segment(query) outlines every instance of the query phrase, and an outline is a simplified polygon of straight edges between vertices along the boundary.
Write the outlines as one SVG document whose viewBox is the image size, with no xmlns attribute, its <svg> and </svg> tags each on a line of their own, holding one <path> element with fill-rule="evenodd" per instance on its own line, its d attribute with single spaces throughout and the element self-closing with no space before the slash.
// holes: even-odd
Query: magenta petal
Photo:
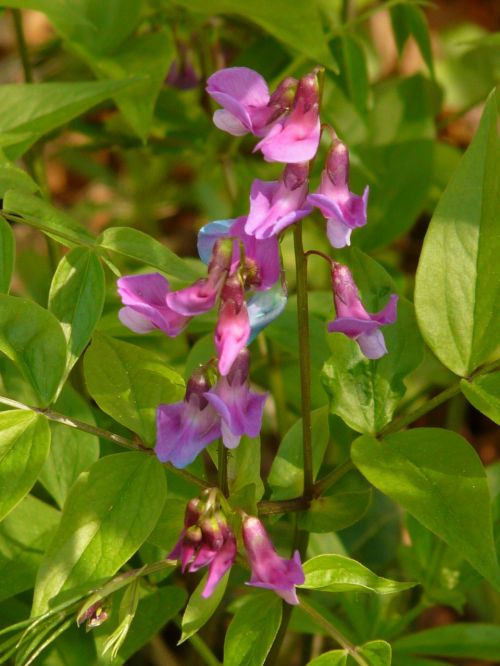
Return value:
<svg viewBox="0 0 500 666">
<path fill-rule="evenodd" d="M 166 298 L 167 304 L 173 311 L 185 316 L 193 316 L 202 314 L 210 310 L 215 304 L 217 296 L 217 290 L 208 279 L 200 279 L 190 286 L 186 288 L 168 294 Z"/>
<path fill-rule="evenodd" d="M 201 596 L 206 599 L 211 596 L 219 582 L 232 565 L 236 556 L 236 543 L 232 534 L 225 542 L 224 544 L 210 564 L 207 581 Z"/>
<path fill-rule="evenodd" d="M 320 122 L 318 117 L 311 126 L 309 122 L 303 123 L 299 120 L 291 120 L 291 116 L 283 121 L 276 123 L 266 135 L 256 146 L 254 151 L 261 150 L 266 161 L 272 162 L 293 163 L 306 162 L 312 159 L 316 153 L 319 144 L 320 132 Z"/>
<path fill-rule="evenodd" d="M 214 409 L 218 412 L 232 434 L 239 437 L 246 434 L 250 437 L 257 437 L 261 429 L 264 405 L 268 394 L 261 395 L 249 390 L 246 383 L 240 386 L 229 386 L 225 378 L 221 378 L 216 386 L 204 395 Z"/>
<path fill-rule="evenodd" d="M 339 317 L 328 324 L 328 332 L 337 332 L 342 333 L 354 339 L 363 333 L 368 333 L 378 329 L 380 324 L 369 319 L 360 319 L 353 317 Z"/>
<path fill-rule="evenodd" d="M 381 324 L 391 324 L 395 322 L 397 317 L 397 311 L 398 295 L 392 294 L 387 305 L 379 312 L 374 314 L 371 314 L 370 317 Z"/>
<path fill-rule="evenodd" d="M 213 117 L 213 122 L 217 128 L 234 136 L 242 136 L 248 133 L 248 130 L 245 126 L 235 115 L 224 109 L 219 109 L 214 112 Z"/>
<path fill-rule="evenodd" d="M 261 240 L 244 232 L 246 217 L 236 218 L 230 230 L 231 234 L 241 239 L 244 247 L 246 257 L 254 261 L 259 269 L 260 280 L 260 284 L 254 288 L 259 291 L 269 289 L 280 279 L 281 267 L 280 252 L 278 239 L 274 236 L 267 239 Z"/>
<path fill-rule="evenodd" d="M 250 335 L 250 326 L 246 306 L 244 302 L 239 310 L 233 301 L 226 301 L 221 308 L 218 321 L 215 332 L 215 345 L 219 359 L 219 371 L 223 376 L 228 374 L 236 358 L 241 350 L 245 347 Z"/>
<path fill-rule="evenodd" d="M 130 307 L 124 307 L 119 310 L 118 316 L 122 324 L 134 332 L 140 334 L 148 333 L 156 328 L 152 323 L 151 320 L 135 311 Z"/>
</svg>

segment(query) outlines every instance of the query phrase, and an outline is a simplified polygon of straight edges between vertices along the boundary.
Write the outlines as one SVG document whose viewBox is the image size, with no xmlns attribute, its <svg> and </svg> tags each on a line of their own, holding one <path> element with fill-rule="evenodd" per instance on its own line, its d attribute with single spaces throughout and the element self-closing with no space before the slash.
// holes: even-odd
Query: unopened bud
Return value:
<svg viewBox="0 0 500 666">
<path fill-rule="evenodd" d="M 222 290 L 221 295 L 222 301 L 233 301 L 236 305 L 237 309 L 241 308 L 244 301 L 244 289 L 240 277 L 236 274 L 227 279 Z"/>
<path fill-rule="evenodd" d="M 302 186 L 307 180 L 309 176 L 309 162 L 304 162 L 302 163 L 288 164 L 285 168 L 282 177 L 282 181 L 288 190 L 294 190 Z"/>
<path fill-rule="evenodd" d="M 342 141 L 335 139 L 326 159 L 326 168 L 329 178 L 335 187 L 346 187 L 348 183 L 349 173 L 349 153 L 347 147 Z"/>
<path fill-rule="evenodd" d="M 215 516 L 203 519 L 200 525 L 203 536 L 203 542 L 207 544 L 211 550 L 218 550 L 222 545 L 224 541 L 224 535 L 218 522 Z"/>
<path fill-rule="evenodd" d="M 193 373 L 188 381 L 186 389 L 185 400 L 188 402 L 193 395 L 197 395 L 201 399 L 204 393 L 208 391 L 211 387 L 211 384 L 207 373 L 203 367 Z"/>
<path fill-rule="evenodd" d="M 188 528 L 196 524 L 201 516 L 205 506 L 203 502 L 198 498 L 192 498 L 186 506 L 184 522 L 185 527 Z"/>
<path fill-rule="evenodd" d="M 240 386 L 248 379 L 250 362 L 250 351 L 245 347 L 240 351 L 233 364 L 227 376 L 227 380 L 230 385 Z"/>
</svg>

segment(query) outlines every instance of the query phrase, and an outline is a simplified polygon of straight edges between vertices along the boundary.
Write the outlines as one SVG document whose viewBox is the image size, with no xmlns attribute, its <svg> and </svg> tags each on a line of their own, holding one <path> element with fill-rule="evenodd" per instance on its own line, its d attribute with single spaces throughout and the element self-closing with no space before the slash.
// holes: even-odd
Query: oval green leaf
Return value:
<svg viewBox="0 0 500 666">
<path fill-rule="evenodd" d="M 131 452 L 106 456 L 95 463 L 88 471 L 81 474 L 72 488 L 65 504 L 60 525 L 40 567 L 34 592 L 33 614 L 38 615 L 48 610 L 51 601 L 59 592 L 87 584 L 91 587 L 99 579 L 112 576 L 139 548 L 152 531 L 161 513 L 166 497 L 166 479 L 163 468 L 156 458 L 140 452 Z"/>
<path fill-rule="evenodd" d="M 162 358 L 137 346 L 98 334 L 94 339 L 84 358 L 84 371 L 88 390 L 101 409 L 120 423 L 138 434 L 148 443 L 154 442 L 156 427 L 156 410 L 159 404 L 175 402 L 182 399 L 184 395 L 184 382 L 181 376 L 166 366 Z"/>
<path fill-rule="evenodd" d="M 479 376 L 470 381 L 462 379 L 460 383 L 461 390 L 467 399 L 474 407 L 487 416 L 496 423 L 500 425 L 500 371 L 495 373 Z"/>
<path fill-rule="evenodd" d="M 490 500 L 485 471 L 476 452 L 465 439 L 453 432 L 435 428 L 419 428 L 389 436 L 381 442 L 369 436 L 360 437 L 352 445 L 351 453 L 353 462 L 373 485 L 403 507 L 432 532 L 463 554 L 473 567 L 494 585 L 500 587 L 500 575 L 494 546 Z"/>
<path fill-rule="evenodd" d="M 13 410 L 0 413 L 0 520 L 16 506 L 30 490 L 34 484 L 49 452 L 50 442 L 50 431 L 46 418 L 29 411 Z"/>
<path fill-rule="evenodd" d="M 212 616 L 221 602 L 225 592 L 230 572 L 228 571 L 223 577 L 210 597 L 206 599 L 201 596 L 208 578 L 208 573 L 204 575 L 202 579 L 192 594 L 185 610 L 182 620 L 182 634 L 178 644 L 181 644 L 198 631 Z"/>
</svg>

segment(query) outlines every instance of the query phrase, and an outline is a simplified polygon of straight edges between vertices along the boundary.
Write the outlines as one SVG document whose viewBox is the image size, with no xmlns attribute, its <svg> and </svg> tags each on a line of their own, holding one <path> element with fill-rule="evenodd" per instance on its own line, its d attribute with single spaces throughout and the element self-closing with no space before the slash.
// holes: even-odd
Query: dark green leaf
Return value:
<svg viewBox="0 0 500 666">
<path fill-rule="evenodd" d="M 243 606 L 239 608 L 230 624 L 225 637 L 224 646 L 224 666 L 262 666 L 271 648 L 280 625 L 282 613 L 282 600 L 277 596 L 267 592 L 251 596 Z"/>
<path fill-rule="evenodd" d="M 427 23 L 424 12 L 416 4 L 410 3 L 402 3 L 390 7 L 391 22 L 399 53 L 401 55 L 406 42 L 409 36 L 412 35 L 431 74 L 434 75 L 434 68 L 430 37 Z"/>
<path fill-rule="evenodd" d="M 55 395 L 64 371 L 66 352 L 66 345 L 62 329 L 53 315 L 31 301 L 5 295 L 0 295 L 0 350 L 13 361 L 23 373 L 38 395 L 43 406 L 47 405 Z"/>
<path fill-rule="evenodd" d="M 471 623 L 456 623 L 451 625 L 431 628 L 417 633 L 400 638 L 393 643 L 394 652 L 399 655 L 413 654 L 422 655 L 431 655 L 439 657 L 451 657 L 492 660 L 496 660 L 500 653 L 500 626 L 491 624 Z"/>
<path fill-rule="evenodd" d="M 500 425 L 500 372 L 478 376 L 470 381 L 462 379 L 460 383 L 462 392 L 473 406 L 487 416 L 496 423 Z"/>
<path fill-rule="evenodd" d="M 86 346 L 101 315 L 105 297 L 105 282 L 104 271 L 98 258 L 91 250 L 84 248 L 74 248 L 61 259 L 52 281 L 49 296 L 49 309 L 57 318 L 60 322 L 68 344 L 67 373 L 70 370 Z"/>
<path fill-rule="evenodd" d="M 342 555 L 320 555 L 305 562 L 303 566 L 305 577 L 305 583 L 299 587 L 326 592 L 369 591 L 382 595 L 397 593 L 416 586 L 411 582 L 399 582 L 380 577 L 375 574 L 358 562 Z"/>
<path fill-rule="evenodd" d="M 84 371 L 88 390 L 101 409 L 119 422 L 138 434 L 149 444 L 155 441 L 156 425 L 156 410 L 159 404 L 171 403 L 182 399 L 184 395 L 184 383 L 182 377 L 166 366 L 162 358 L 140 347 L 99 334 L 94 339 L 84 358 Z"/>
<path fill-rule="evenodd" d="M 494 547 L 489 493 L 485 473 L 478 455 L 465 439 L 453 432 L 435 428 L 419 428 L 389 436 L 381 442 L 369 436 L 360 437 L 353 444 L 351 452 L 353 462 L 374 486 L 397 502 L 425 526 L 453 547 L 460 551 L 472 566 L 496 586 L 500 586 L 500 575 Z"/>
<path fill-rule="evenodd" d="M 50 443 L 50 431 L 46 418 L 29 411 L 13 410 L 0 413 L 0 520 L 9 513 L 23 498 L 30 490 L 35 482 L 49 451 Z"/>
<path fill-rule="evenodd" d="M 37 570 L 46 549 L 60 519 L 60 513 L 55 509 L 28 494 L 0 524 L 0 575 L 2 582 L 0 589 L 0 600 L 6 599 L 31 588 L 34 584 Z"/>
<path fill-rule="evenodd" d="M 486 360 L 497 344 L 497 338 L 490 332 L 500 329 L 500 310 L 497 306 L 500 293 L 500 264 L 497 260 L 500 250 L 497 225 L 500 214 L 500 143 L 497 131 L 496 97 L 492 95 L 487 103 L 477 132 L 439 203 L 426 235 L 416 278 L 415 304 L 420 327 L 428 344 L 444 365 L 457 374 L 465 376 Z"/>
<path fill-rule="evenodd" d="M 188 603 L 182 619 L 182 635 L 178 644 L 182 643 L 199 630 L 213 615 L 220 603 L 224 595 L 226 589 L 229 576 L 229 572 L 226 572 L 214 591 L 211 596 L 206 599 L 201 596 L 209 574 L 205 574 L 191 596 Z"/>
<path fill-rule="evenodd" d="M 113 251 L 159 270 L 172 277 L 185 281 L 191 281 L 200 277 L 195 271 L 165 246 L 153 238 L 135 229 L 124 227 L 114 227 L 105 230 L 98 240 L 100 246 L 105 249 Z"/>
<path fill-rule="evenodd" d="M 9 223 L 0 217 L 0 292 L 8 293 L 14 265 L 15 251 L 15 238 Z"/>
<path fill-rule="evenodd" d="M 166 496 L 166 480 L 163 468 L 156 458 L 139 452 L 129 452 L 107 456 L 96 462 L 88 472 L 83 472 L 73 486 L 65 504 L 61 522 L 39 570 L 35 589 L 33 615 L 41 614 L 49 608 L 50 600 L 61 591 L 88 584 L 89 588 L 98 580 L 113 575 L 137 550 L 150 534 L 160 516 Z"/>
<path fill-rule="evenodd" d="M 330 43 L 330 47 L 339 65 L 339 75 L 332 75 L 354 105 L 362 114 L 366 113 L 368 100 L 369 88 L 369 83 L 367 67 L 363 48 L 355 38 L 349 34 L 334 38 Z"/>
</svg>

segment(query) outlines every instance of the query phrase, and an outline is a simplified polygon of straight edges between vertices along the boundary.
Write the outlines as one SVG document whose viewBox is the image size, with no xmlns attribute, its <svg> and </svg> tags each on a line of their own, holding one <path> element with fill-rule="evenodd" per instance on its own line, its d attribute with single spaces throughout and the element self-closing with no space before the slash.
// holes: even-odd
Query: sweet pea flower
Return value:
<svg viewBox="0 0 500 666">
<path fill-rule="evenodd" d="M 208 392 L 203 395 L 221 418 L 221 432 L 224 445 L 231 449 L 237 447 L 242 436 L 246 434 L 250 437 L 257 437 L 261 429 L 264 404 L 267 398 L 267 394 L 262 395 L 250 390 L 248 384 L 250 355 L 248 349 L 244 348 L 238 354 L 227 376 L 222 376 L 214 387 Z"/>
<path fill-rule="evenodd" d="M 305 580 L 299 552 L 296 550 L 292 559 L 284 559 L 278 555 L 261 521 L 257 517 L 244 516 L 242 527 L 243 539 L 250 563 L 252 574 L 251 578 L 247 585 L 273 590 L 288 603 L 295 605 L 299 603 L 296 592 L 295 586 L 303 584 Z"/>
<path fill-rule="evenodd" d="M 175 403 L 158 405 L 157 414 L 157 436 L 155 452 L 160 462 L 169 462 L 178 468 L 182 468 L 191 463 L 205 447 L 221 435 L 220 422 L 220 417 L 203 395 L 210 389 L 210 384 L 204 373 L 200 371 L 192 376 L 188 382 L 185 399 Z"/>
<path fill-rule="evenodd" d="M 292 224 L 300 220 L 311 212 L 312 207 L 306 203 L 308 189 L 309 163 L 287 164 L 280 181 L 267 182 L 256 178 L 252 185 L 250 197 L 250 211 L 245 223 L 244 232 L 258 239 L 265 239 L 278 234 Z"/>
<path fill-rule="evenodd" d="M 291 103 L 297 82 L 291 78 L 285 79 L 270 97 L 267 84 L 261 75 L 247 67 L 233 67 L 219 70 L 208 78 L 206 89 L 208 94 L 224 108 L 215 112 L 213 118 L 214 123 L 218 128 L 235 136 L 240 136 L 250 132 L 256 136 L 264 136 L 274 121 L 288 109 Z"/>
<path fill-rule="evenodd" d="M 191 500 L 186 509 L 184 527 L 177 543 L 166 558 L 180 560 L 182 571 L 187 570 L 192 573 L 208 565 L 208 578 L 201 596 L 205 598 L 210 597 L 220 580 L 233 564 L 236 554 L 236 541 L 233 533 L 225 517 L 220 510 L 209 508 L 198 500 Z M 193 502 L 197 502 L 197 507 L 203 507 L 193 522 L 190 506 Z"/>
<path fill-rule="evenodd" d="M 219 316 L 215 331 L 215 346 L 219 360 L 219 373 L 224 376 L 228 375 L 232 366 L 241 350 L 246 346 L 250 336 L 250 326 L 243 288 L 240 278 L 236 275 L 227 279 L 221 294 L 222 303 L 219 312 Z"/>
<path fill-rule="evenodd" d="M 309 204 L 318 208 L 327 220 L 327 234 L 331 244 L 335 248 L 341 248 L 350 245 L 351 230 L 365 225 L 367 221 L 367 204 L 369 189 L 367 185 L 362 196 L 356 195 L 349 190 L 349 154 L 346 145 L 337 139 L 335 139 L 327 158 L 325 168 L 322 173 L 320 186 L 317 192 L 311 194 L 306 198 Z"/>
<path fill-rule="evenodd" d="M 297 163 L 306 162 L 312 159 L 316 153 L 320 138 L 319 100 L 319 85 L 316 70 L 300 79 L 291 112 L 281 117 L 271 128 L 260 142 L 255 146 L 254 151 L 261 150 L 265 160 L 270 162 Z"/>
<path fill-rule="evenodd" d="M 135 275 L 121 277 L 117 282 L 118 291 L 124 306 L 119 312 L 119 317 L 122 323 L 134 332 L 143 334 L 155 329 L 160 329 L 170 337 L 175 337 L 182 331 L 189 321 L 189 317 L 178 313 L 170 308 L 166 301 L 170 289 L 168 281 L 159 273 Z"/>
<path fill-rule="evenodd" d="M 387 305 L 380 312 L 372 314 L 367 312 L 360 299 L 358 289 L 348 268 L 335 262 L 332 273 L 332 281 L 336 313 L 336 319 L 328 324 L 328 331 L 343 333 L 357 342 L 363 354 L 370 359 L 377 359 L 386 354 L 387 350 L 383 334 L 379 329 L 383 325 L 396 322 L 398 295 L 392 294 Z"/>
</svg>

